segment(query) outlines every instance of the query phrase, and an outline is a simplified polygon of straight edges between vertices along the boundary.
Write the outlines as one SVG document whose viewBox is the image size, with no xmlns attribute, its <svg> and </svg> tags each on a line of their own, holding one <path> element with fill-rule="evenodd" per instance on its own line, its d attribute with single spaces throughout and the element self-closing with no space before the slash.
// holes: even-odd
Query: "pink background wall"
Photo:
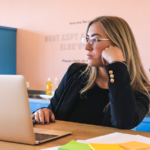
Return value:
<svg viewBox="0 0 150 150">
<path fill-rule="evenodd" d="M 149 36 L 150 34 L 150 0 L 102 0 L 43 0 L 0 0 L 0 25 L 5 26 L 18 28 L 17 35 L 17 73 L 25 76 L 26 80 L 30 85 L 29 89 L 34 90 L 45 90 L 47 78 L 50 77 L 53 82 L 55 77 L 58 77 L 59 81 L 61 80 L 69 65 L 75 60 L 85 61 L 86 57 L 85 52 L 83 48 L 81 48 L 81 38 L 84 34 L 87 23 L 84 21 L 88 21 L 98 16 L 103 15 L 113 15 L 118 16 L 124 18 L 128 22 L 132 29 L 135 36 L 142 60 L 144 67 L 150 80 L 150 75 L 149 71 L 150 65 L 149 60 L 150 50 L 149 46 L 150 40 Z M 77 24 L 69 24 L 74 22 Z M 72 62 L 64 62 L 67 60 Z"/>
</svg>

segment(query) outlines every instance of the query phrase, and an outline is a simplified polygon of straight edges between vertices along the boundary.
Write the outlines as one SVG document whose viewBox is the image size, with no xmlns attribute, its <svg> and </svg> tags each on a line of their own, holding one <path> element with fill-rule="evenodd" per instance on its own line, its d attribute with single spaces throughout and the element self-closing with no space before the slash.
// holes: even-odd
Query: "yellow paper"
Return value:
<svg viewBox="0 0 150 150">
<path fill-rule="evenodd" d="M 145 150 L 150 149 L 150 144 L 147 144 L 135 141 L 129 141 L 131 142 L 121 143 L 119 145 L 127 150 Z"/>
<path fill-rule="evenodd" d="M 89 145 L 92 149 L 93 150 L 125 150 L 125 149 L 121 147 L 117 144 L 99 144 L 89 143 Z"/>
</svg>

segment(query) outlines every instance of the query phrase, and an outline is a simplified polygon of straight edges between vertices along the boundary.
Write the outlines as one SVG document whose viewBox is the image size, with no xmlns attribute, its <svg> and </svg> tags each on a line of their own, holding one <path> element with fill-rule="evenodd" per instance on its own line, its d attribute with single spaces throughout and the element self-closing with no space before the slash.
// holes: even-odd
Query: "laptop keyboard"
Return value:
<svg viewBox="0 0 150 150">
<path fill-rule="evenodd" d="M 57 135 L 51 135 L 47 134 L 35 133 L 35 137 L 36 141 L 40 141 L 48 139 L 59 136 Z"/>
</svg>

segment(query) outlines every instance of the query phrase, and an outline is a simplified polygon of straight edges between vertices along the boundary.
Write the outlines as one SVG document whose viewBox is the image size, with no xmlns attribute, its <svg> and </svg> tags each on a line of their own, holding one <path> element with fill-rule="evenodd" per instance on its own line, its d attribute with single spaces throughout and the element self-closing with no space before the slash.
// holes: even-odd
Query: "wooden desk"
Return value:
<svg viewBox="0 0 150 150">
<path fill-rule="evenodd" d="M 40 145 L 36 145 L 36 146 L 22 144 L 7 142 L 0 141 L 0 149 L 5 150 L 37 150 L 51 147 L 63 145 L 72 140 L 76 140 L 80 139 L 86 140 L 84 139 L 92 138 L 98 136 L 105 135 L 111 133 L 118 132 L 132 134 L 138 134 L 143 136 L 150 137 L 150 133 L 144 132 L 135 131 L 127 130 L 123 130 L 112 128 L 100 126 L 91 125 L 76 123 L 61 121 L 56 121 L 56 123 L 52 123 L 48 125 L 35 125 L 35 128 L 39 128 L 50 129 L 60 130 L 71 131 L 72 133 L 73 134 L 65 137 L 64 137 L 51 141 L 44 143 Z"/>
</svg>

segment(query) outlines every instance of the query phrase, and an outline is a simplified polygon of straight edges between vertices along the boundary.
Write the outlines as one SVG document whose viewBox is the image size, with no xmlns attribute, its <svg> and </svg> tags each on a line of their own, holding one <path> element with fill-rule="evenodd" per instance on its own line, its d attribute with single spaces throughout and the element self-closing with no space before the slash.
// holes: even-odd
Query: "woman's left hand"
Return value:
<svg viewBox="0 0 150 150">
<path fill-rule="evenodd" d="M 125 59 L 124 59 L 122 51 L 116 46 L 110 46 L 104 49 L 106 50 L 103 50 L 102 55 L 102 61 L 103 65 L 106 65 L 112 63 L 114 61 L 125 61 Z"/>
</svg>

